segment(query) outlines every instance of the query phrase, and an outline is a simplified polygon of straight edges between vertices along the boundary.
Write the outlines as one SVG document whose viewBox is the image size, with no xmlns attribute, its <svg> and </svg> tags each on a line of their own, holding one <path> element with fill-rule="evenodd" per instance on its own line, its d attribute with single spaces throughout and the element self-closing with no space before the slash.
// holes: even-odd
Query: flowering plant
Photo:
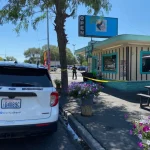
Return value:
<svg viewBox="0 0 150 150">
<path fill-rule="evenodd" d="M 61 84 L 61 80 L 60 79 L 56 79 L 54 80 L 55 84 Z"/>
<path fill-rule="evenodd" d="M 136 121 L 133 122 L 133 128 L 134 129 L 130 130 L 130 134 L 133 134 L 138 136 L 141 141 L 142 142 L 138 142 L 138 146 L 144 149 L 145 150 L 149 150 L 150 148 L 150 116 L 148 117 L 142 117 L 140 120 Z"/>
<path fill-rule="evenodd" d="M 93 95 L 98 96 L 99 94 L 99 93 L 103 87 L 99 84 L 89 83 L 84 83 L 72 82 L 69 86 L 68 91 L 68 95 L 75 98 L 85 98 L 89 96 L 89 95 Z"/>
</svg>

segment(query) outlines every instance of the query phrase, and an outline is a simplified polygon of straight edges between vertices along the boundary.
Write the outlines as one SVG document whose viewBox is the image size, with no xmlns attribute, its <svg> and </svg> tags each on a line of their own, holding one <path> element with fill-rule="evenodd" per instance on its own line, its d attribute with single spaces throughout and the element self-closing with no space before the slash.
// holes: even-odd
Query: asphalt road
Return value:
<svg viewBox="0 0 150 150">
<path fill-rule="evenodd" d="M 48 136 L 34 137 L 26 138 L 14 139 L 0 140 L 0 150 L 76 150 L 75 146 L 72 141 L 72 139 L 71 139 L 61 123 L 59 123 L 58 126 L 58 131 L 52 135 Z"/>
</svg>

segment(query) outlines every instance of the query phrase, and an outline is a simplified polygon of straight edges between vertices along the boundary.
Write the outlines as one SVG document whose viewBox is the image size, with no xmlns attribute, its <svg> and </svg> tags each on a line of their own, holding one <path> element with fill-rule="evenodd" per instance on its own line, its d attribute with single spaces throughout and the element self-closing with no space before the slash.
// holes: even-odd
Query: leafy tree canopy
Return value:
<svg viewBox="0 0 150 150">
<path fill-rule="evenodd" d="M 36 54 L 39 54 L 40 56 L 40 60 L 41 64 L 44 64 L 44 50 L 45 52 L 48 48 L 47 49 L 47 45 L 43 45 L 41 49 L 39 48 L 31 48 L 27 49 L 24 53 L 24 55 L 26 59 L 24 62 L 30 63 L 28 62 L 36 63 Z M 53 45 L 50 46 L 51 57 L 51 61 L 60 61 L 59 52 L 59 48 L 57 46 Z M 67 57 L 67 64 L 72 65 L 75 63 L 76 63 L 76 59 L 75 58 L 71 52 L 69 48 L 66 49 Z"/>
<path fill-rule="evenodd" d="M 83 63 L 84 62 L 86 61 L 84 56 L 80 54 L 78 56 L 77 54 L 77 59 L 81 66 Z"/>
<path fill-rule="evenodd" d="M 15 57 L 11 56 L 7 56 L 6 59 L 6 61 L 17 61 L 17 59 Z"/>
<path fill-rule="evenodd" d="M 0 59 L 0 61 L 3 61 L 4 60 L 1 56 Z"/>
</svg>

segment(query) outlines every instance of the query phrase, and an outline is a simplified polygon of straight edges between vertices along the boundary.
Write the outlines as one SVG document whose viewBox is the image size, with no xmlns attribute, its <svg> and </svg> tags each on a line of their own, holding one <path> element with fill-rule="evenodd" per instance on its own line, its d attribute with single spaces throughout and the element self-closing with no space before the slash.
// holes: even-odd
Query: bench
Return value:
<svg viewBox="0 0 150 150">
<path fill-rule="evenodd" d="M 136 95 L 140 96 L 140 107 L 142 108 L 143 105 L 142 104 L 143 97 L 148 98 L 147 105 L 148 106 L 149 106 L 150 100 L 150 95 L 142 94 L 138 94 Z"/>
<path fill-rule="evenodd" d="M 150 86 L 146 86 L 144 87 L 148 89 L 148 95 L 150 95 Z"/>
</svg>

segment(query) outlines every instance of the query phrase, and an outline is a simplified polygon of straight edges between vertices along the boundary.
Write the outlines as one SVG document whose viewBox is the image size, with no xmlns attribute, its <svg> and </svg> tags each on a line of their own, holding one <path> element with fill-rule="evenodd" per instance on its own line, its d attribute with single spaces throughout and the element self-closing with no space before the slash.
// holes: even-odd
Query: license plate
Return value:
<svg viewBox="0 0 150 150">
<path fill-rule="evenodd" d="M 20 109 L 21 107 L 21 100 L 19 99 L 2 99 L 1 104 L 1 108 L 4 109 Z"/>
</svg>

